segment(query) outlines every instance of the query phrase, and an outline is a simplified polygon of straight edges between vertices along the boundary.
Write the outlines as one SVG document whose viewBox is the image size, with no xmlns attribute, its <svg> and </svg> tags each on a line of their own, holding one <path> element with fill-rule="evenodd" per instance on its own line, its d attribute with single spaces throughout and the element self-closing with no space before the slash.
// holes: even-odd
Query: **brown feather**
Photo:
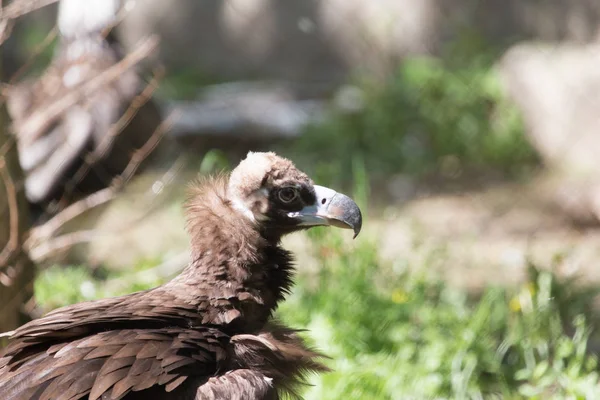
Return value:
<svg viewBox="0 0 600 400">
<path fill-rule="evenodd" d="M 153 289 L 119 297 L 77 304 L 56 310 L 17 329 L 0 357 L 0 399 L 19 400 L 24 398 L 62 400 L 91 399 L 113 400 L 190 399 L 276 399 L 283 393 L 295 395 L 307 372 L 327 371 L 319 361 L 322 356 L 308 348 L 295 331 L 270 321 L 274 311 L 291 287 L 293 271 L 291 254 L 280 247 L 280 233 L 266 231 L 261 223 L 241 215 L 232 196 L 249 196 L 264 185 L 269 187 L 294 180 L 306 184 L 313 183 L 288 161 L 268 153 L 255 165 L 244 162 L 232 173 L 230 181 L 223 177 L 203 182 L 192 190 L 186 206 L 187 226 L 191 239 L 192 262 L 181 274 L 168 283 Z"/>
</svg>

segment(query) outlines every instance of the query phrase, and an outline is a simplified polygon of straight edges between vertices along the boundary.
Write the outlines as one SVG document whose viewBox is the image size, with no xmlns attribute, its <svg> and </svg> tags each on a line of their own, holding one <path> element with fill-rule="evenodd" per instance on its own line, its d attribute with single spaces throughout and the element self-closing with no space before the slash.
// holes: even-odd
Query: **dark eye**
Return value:
<svg viewBox="0 0 600 400">
<path fill-rule="evenodd" d="M 298 190 L 294 188 L 290 187 L 286 187 L 281 189 L 278 191 L 278 198 L 281 202 L 286 203 L 290 203 L 294 201 L 299 195 Z"/>
</svg>

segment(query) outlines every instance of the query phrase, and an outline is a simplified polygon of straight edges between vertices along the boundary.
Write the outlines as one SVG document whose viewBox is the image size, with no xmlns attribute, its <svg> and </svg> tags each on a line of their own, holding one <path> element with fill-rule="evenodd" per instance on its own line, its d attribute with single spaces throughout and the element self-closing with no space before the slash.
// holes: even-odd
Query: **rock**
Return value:
<svg viewBox="0 0 600 400">
<path fill-rule="evenodd" d="M 512 98 L 522 111 L 530 140 L 541 156 L 553 177 L 555 199 L 564 210 L 578 222 L 589 222 L 590 218 L 598 220 L 600 216 L 600 120 L 598 113 L 600 106 L 600 44 L 554 44 L 526 43 L 511 48 L 502 58 L 499 65 L 504 84 Z"/>
<path fill-rule="evenodd" d="M 297 137 L 308 124 L 317 122 L 323 118 L 325 107 L 324 101 L 308 99 L 297 99 L 293 91 L 287 85 L 267 82 L 232 82 L 234 83 L 212 85 L 202 90 L 196 100 L 184 101 L 170 101 L 164 105 L 163 115 L 169 115 L 172 111 L 177 115 L 168 135 L 175 137 L 202 135 L 224 136 L 230 139 L 257 140 L 266 140 L 289 139 Z"/>
</svg>

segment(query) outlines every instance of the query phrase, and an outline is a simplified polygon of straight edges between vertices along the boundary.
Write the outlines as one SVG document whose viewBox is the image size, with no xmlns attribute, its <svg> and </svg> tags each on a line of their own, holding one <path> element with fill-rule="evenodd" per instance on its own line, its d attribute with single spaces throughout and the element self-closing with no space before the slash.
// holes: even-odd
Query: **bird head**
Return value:
<svg viewBox="0 0 600 400">
<path fill-rule="evenodd" d="M 273 153 L 251 152 L 231 173 L 227 189 L 227 196 L 234 209 L 244 217 L 256 222 L 263 230 L 281 235 L 315 226 L 334 226 L 353 230 L 355 238 L 361 230 L 362 218 L 360 209 L 352 199 L 327 187 L 315 185 L 307 175 L 296 168 L 292 162 Z"/>
</svg>

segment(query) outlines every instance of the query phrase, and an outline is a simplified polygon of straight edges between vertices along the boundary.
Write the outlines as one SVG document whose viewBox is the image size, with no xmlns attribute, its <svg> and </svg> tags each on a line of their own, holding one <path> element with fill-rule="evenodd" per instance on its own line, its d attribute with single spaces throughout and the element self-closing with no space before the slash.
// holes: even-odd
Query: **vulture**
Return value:
<svg viewBox="0 0 600 400">
<path fill-rule="evenodd" d="M 116 79 L 109 80 L 96 90 L 63 109 L 56 109 L 65 99 L 81 90 L 83 86 L 123 60 L 125 54 L 111 28 L 121 7 L 121 0 L 61 0 L 58 14 L 59 42 L 51 63 L 41 76 L 18 83 L 7 90 L 7 106 L 17 143 L 20 164 L 25 174 L 25 193 L 35 215 L 55 212 L 86 195 L 110 185 L 113 178 L 122 173 L 130 162 L 133 152 L 146 143 L 162 120 L 158 107 L 151 100 L 144 103 L 129 116 L 127 112 L 134 103 L 141 103 L 136 98 L 145 87 L 143 79 L 134 68 L 125 69 Z"/>
<path fill-rule="evenodd" d="M 0 356 L 0 398 L 4 400 L 31 400 L 204 399 L 278 399 L 284 396 L 296 396 L 305 374 L 327 370 L 320 360 L 323 356 L 305 345 L 297 332 L 273 320 L 272 315 L 291 287 L 294 271 L 292 254 L 281 247 L 281 236 L 315 226 L 333 226 L 353 229 L 355 238 L 361 228 L 362 220 L 361 211 L 352 199 L 331 189 L 316 185 L 290 161 L 273 153 L 250 152 L 230 174 L 201 180 L 191 186 L 186 206 L 186 227 L 190 236 L 191 260 L 176 278 L 159 287 L 118 297 L 80 303 L 55 310 L 16 329 Z"/>
</svg>

